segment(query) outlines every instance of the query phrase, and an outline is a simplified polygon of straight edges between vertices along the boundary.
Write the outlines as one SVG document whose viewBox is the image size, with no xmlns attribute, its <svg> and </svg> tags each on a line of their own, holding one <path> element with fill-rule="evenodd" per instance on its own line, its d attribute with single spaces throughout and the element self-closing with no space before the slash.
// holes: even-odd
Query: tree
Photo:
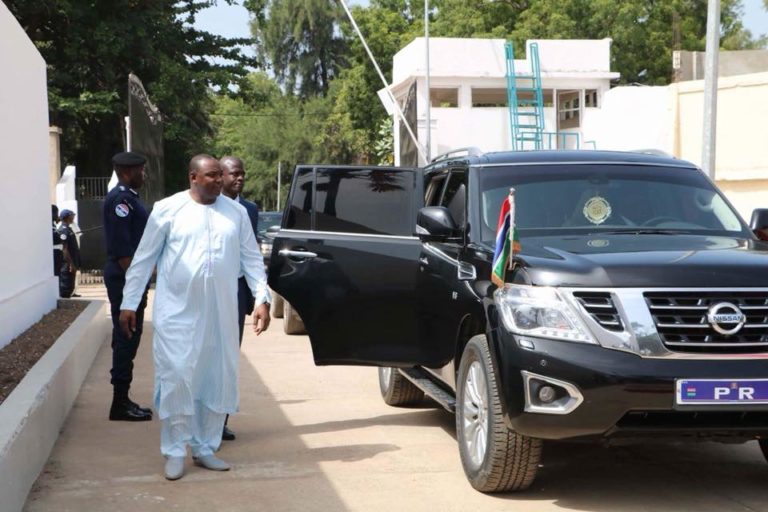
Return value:
<svg viewBox="0 0 768 512">
<path fill-rule="evenodd" d="M 326 93 L 330 83 L 344 63 L 345 42 L 338 32 L 338 22 L 342 13 L 336 0 L 246 0 L 244 4 L 253 14 L 252 31 L 258 56 L 271 67 L 279 83 L 283 85 L 287 92 L 295 93 L 304 98 Z"/>
<path fill-rule="evenodd" d="M 657 85 L 668 84 L 672 76 L 672 51 L 676 49 L 701 51 L 705 48 L 707 0 L 672 0 L 661 2 L 654 0 L 537 0 L 521 13 L 519 20 L 511 34 L 520 52 L 527 39 L 599 39 L 609 37 L 613 40 L 611 55 L 613 69 L 621 73 L 621 83 L 636 82 Z M 741 12 L 741 0 L 721 0 L 721 48 L 726 49 L 739 49 L 751 47 L 755 44 L 750 33 L 745 30 L 740 20 Z"/>
<path fill-rule="evenodd" d="M 113 153 L 124 149 L 122 118 L 127 112 L 127 77 L 131 71 L 140 77 L 165 119 L 166 155 L 166 182 L 172 190 L 184 183 L 186 162 L 191 155 L 204 149 L 205 137 L 210 131 L 207 114 L 210 107 L 210 88 L 215 87 L 225 91 L 247 73 L 246 67 L 256 63 L 242 55 L 240 46 L 250 40 L 229 39 L 197 30 L 191 26 L 198 10 L 214 4 L 216 0 L 114 0 L 110 2 L 51 2 L 47 0 L 5 0 L 6 4 L 36 45 L 48 65 L 49 105 L 51 122 L 63 128 L 62 153 L 65 161 L 76 164 L 80 176 L 105 176 L 111 168 L 110 159 Z M 213 58 L 225 59 L 226 64 L 214 63 Z"/>
<path fill-rule="evenodd" d="M 243 160 L 246 170 L 245 196 L 258 202 L 263 209 L 274 209 L 276 200 L 278 161 L 282 164 L 285 179 L 282 192 L 283 200 L 287 194 L 288 177 L 296 164 L 312 162 L 317 146 L 315 138 L 321 129 L 321 120 L 329 115 L 326 98 L 317 98 L 302 103 L 294 95 L 284 93 L 274 81 L 264 73 L 253 73 L 244 80 L 238 97 L 217 96 L 213 98 L 214 106 L 212 116 L 215 134 L 211 144 L 212 151 L 217 155 L 236 155 Z"/>
</svg>

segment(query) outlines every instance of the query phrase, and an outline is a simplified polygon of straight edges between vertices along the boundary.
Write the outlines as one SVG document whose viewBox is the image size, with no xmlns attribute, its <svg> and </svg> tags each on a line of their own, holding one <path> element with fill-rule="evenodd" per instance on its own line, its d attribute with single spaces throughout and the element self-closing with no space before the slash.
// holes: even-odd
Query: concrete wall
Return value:
<svg viewBox="0 0 768 512">
<path fill-rule="evenodd" d="M 4 258 L 0 275 L 0 348 L 56 306 L 57 282 L 53 275 L 50 205 L 48 112 L 45 62 L 6 6 L 0 1 L 0 68 L 5 79 L 0 81 L 0 176 L 3 184 L 3 197 L 0 201 L 0 215 L 4 226 L 0 246 Z"/>
<path fill-rule="evenodd" d="M 72 405 L 99 349 L 110 338 L 111 324 L 106 317 L 107 309 L 103 301 L 93 301 L 88 306 L 40 359 L 0 406 L 0 511 L 5 512 L 21 511 L 29 491 L 46 462 Z"/>
</svg>

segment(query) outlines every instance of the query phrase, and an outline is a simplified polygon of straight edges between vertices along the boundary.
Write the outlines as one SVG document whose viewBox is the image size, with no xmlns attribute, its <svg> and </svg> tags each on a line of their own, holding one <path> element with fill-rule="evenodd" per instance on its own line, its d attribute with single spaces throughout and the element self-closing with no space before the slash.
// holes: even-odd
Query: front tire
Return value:
<svg viewBox="0 0 768 512">
<path fill-rule="evenodd" d="M 379 367 L 378 370 L 380 390 L 383 399 L 386 404 L 393 406 L 405 406 L 414 404 L 423 400 L 424 396 L 423 392 L 399 372 L 397 368 L 389 367 Z"/>
<path fill-rule="evenodd" d="M 463 352 L 457 379 L 457 400 L 456 415 L 457 435 L 462 463 L 466 476 L 474 488 L 482 492 L 520 491 L 528 488 L 533 483 L 541 456 L 542 441 L 519 434 L 509 429 L 504 420 L 498 385 L 494 374 L 490 352 L 485 335 L 477 335 L 470 339 Z"/>
</svg>

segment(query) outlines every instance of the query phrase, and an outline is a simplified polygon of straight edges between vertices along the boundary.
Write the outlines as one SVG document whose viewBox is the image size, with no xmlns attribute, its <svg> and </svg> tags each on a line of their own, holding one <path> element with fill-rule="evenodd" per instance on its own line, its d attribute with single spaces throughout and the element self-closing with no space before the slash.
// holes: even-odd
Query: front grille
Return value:
<svg viewBox="0 0 768 512">
<path fill-rule="evenodd" d="M 702 292 L 645 292 L 644 296 L 662 340 L 668 349 L 679 352 L 706 353 L 744 353 L 768 351 L 768 293 L 763 291 L 755 292 Z M 743 326 L 737 333 L 727 335 L 717 332 L 708 321 L 707 316 L 708 308 L 721 302 L 728 302 L 738 307 L 747 318 Z"/>
<path fill-rule="evenodd" d="M 587 312 L 604 328 L 611 331 L 623 331 L 623 325 L 615 307 L 610 292 L 574 292 L 573 295 Z"/>
</svg>

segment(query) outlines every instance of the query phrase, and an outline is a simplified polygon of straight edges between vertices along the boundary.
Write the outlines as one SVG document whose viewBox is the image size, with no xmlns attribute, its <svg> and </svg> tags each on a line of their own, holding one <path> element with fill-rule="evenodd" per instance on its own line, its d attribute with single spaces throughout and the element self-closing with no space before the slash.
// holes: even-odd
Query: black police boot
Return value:
<svg viewBox="0 0 768 512">
<path fill-rule="evenodd" d="M 152 416 L 153 412 L 150 408 L 144 407 L 139 406 L 138 404 L 134 402 L 129 398 L 127 400 L 129 404 L 139 411 L 149 415 Z"/>
<path fill-rule="evenodd" d="M 147 413 L 139 409 L 128 397 L 127 389 L 119 388 L 114 389 L 113 401 L 110 409 L 109 418 L 112 421 L 148 421 L 152 419 L 151 413 Z"/>
<path fill-rule="evenodd" d="M 110 409 L 109 418 L 112 421 L 149 421 L 152 419 L 152 415 L 144 412 L 136 408 L 131 404 L 125 401 L 121 401 L 117 402 L 113 402 Z"/>
</svg>

